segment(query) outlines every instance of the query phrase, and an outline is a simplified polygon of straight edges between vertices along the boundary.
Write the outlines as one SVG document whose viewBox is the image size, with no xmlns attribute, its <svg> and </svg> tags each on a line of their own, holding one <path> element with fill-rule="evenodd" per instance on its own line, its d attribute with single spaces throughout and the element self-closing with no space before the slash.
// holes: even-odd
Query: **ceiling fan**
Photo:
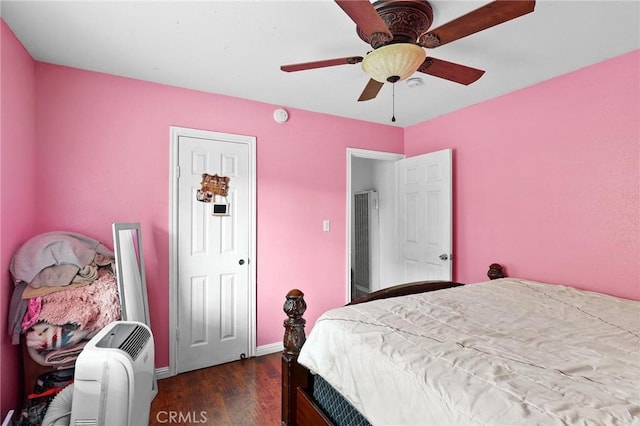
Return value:
<svg viewBox="0 0 640 426">
<path fill-rule="evenodd" d="M 379 0 L 372 4 L 369 0 L 334 0 L 356 24 L 356 30 L 359 37 L 374 49 L 365 56 L 353 56 L 280 66 L 282 71 L 290 72 L 341 65 L 362 63 L 362 69 L 371 77 L 357 101 L 365 101 L 375 98 L 385 82 L 395 83 L 409 77 L 417 71 L 461 84 L 468 85 L 476 81 L 484 74 L 482 70 L 427 56 L 424 48 L 432 49 L 524 15 L 533 12 L 536 0 L 496 0 L 451 21 L 433 30 L 428 31 L 434 18 L 432 8 L 426 0 Z"/>
</svg>

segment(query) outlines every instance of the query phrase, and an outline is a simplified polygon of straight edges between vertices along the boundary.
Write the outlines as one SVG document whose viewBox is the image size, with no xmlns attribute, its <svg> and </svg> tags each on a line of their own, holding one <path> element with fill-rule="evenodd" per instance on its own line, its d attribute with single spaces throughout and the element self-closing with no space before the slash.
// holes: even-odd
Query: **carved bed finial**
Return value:
<svg viewBox="0 0 640 426">
<path fill-rule="evenodd" d="M 489 270 L 488 271 L 487 276 L 492 280 L 503 278 L 505 278 L 504 270 L 503 269 L 502 265 L 495 263 L 494 263 L 489 266 Z"/>
<path fill-rule="evenodd" d="M 285 333 L 283 343 L 285 355 L 297 356 L 299 353 L 306 339 L 304 328 L 306 321 L 302 316 L 307 308 L 303 292 L 297 289 L 292 289 L 286 296 L 286 300 L 284 304 L 283 309 L 288 317 L 284 322 Z"/>
</svg>

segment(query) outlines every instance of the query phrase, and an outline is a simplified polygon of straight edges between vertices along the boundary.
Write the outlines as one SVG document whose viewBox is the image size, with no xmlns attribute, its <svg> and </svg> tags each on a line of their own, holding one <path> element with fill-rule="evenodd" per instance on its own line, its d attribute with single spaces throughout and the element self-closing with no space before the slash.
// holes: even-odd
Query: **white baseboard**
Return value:
<svg viewBox="0 0 640 426">
<path fill-rule="evenodd" d="M 277 342 L 275 343 L 259 346 L 256 349 L 256 356 L 261 356 L 283 351 L 283 342 Z M 171 377 L 170 370 L 168 366 L 164 366 L 155 369 L 155 373 L 158 380 L 166 378 Z"/>
<path fill-rule="evenodd" d="M 168 365 L 163 367 L 157 368 L 155 370 L 156 377 L 158 380 L 166 378 L 171 377 L 171 376 Z"/>
<path fill-rule="evenodd" d="M 281 342 L 277 342 L 275 343 L 259 346 L 256 349 L 256 356 L 260 356 L 278 352 L 281 352 L 283 349 L 283 343 Z"/>
</svg>

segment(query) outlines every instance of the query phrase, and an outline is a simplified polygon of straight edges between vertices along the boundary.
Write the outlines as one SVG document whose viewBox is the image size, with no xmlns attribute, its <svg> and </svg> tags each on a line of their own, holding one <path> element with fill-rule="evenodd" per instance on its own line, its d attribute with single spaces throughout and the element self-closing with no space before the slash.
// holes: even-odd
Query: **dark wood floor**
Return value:
<svg viewBox="0 0 640 426">
<path fill-rule="evenodd" d="M 158 394 L 152 402 L 149 425 L 192 425 L 275 426 L 281 424 L 281 357 L 280 352 L 230 363 L 186 373 L 160 380 L 158 384 Z"/>
</svg>

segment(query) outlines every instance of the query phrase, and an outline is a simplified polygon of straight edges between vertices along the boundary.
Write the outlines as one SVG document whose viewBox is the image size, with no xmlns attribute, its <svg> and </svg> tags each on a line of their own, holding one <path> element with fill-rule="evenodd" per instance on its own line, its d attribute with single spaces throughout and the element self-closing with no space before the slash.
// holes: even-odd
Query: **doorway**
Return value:
<svg viewBox="0 0 640 426">
<path fill-rule="evenodd" d="M 393 255 L 395 224 L 396 209 L 395 202 L 395 163 L 404 157 L 403 154 L 348 148 L 347 153 L 347 254 L 346 301 L 351 301 L 354 295 L 361 295 L 368 291 L 363 288 L 357 289 L 354 280 L 354 269 L 356 265 L 356 258 L 361 256 L 357 253 L 355 219 L 354 211 L 355 203 L 354 197 L 356 193 L 375 191 L 377 202 L 375 206 L 378 231 L 373 242 L 376 252 L 371 257 L 371 279 L 368 292 L 380 289 L 384 283 L 392 282 L 393 278 L 396 274 L 393 270 L 394 262 L 389 261 L 389 257 Z"/>
<path fill-rule="evenodd" d="M 171 130 L 170 267 L 170 371 L 172 375 L 252 356 L 255 352 L 255 250 L 256 244 L 255 221 L 255 137 L 234 135 L 172 126 Z M 214 196 L 213 202 L 203 202 L 196 198 L 204 173 L 230 178 L 227 197 Z M 214 208 L 215 202 L 228 205 L 223 213 Z"/>
<path fill-rule="evenodd" d="M 450 149 L 408 158 L 401 154 L 347 148 L 347 259 L 346 300 L 350 301 L 357 296 L 403 282 L 432 279 L 450 280 L 452 269 L 451 253 L 452 237 L 452 153 Z M 367 244 L 362 244 L 361 219 L 362 213 L 356 212 L 357 200 L 364 193 L 374 194 L 374 203 L 370 204 L 369 225 L 378 229 L 366 231 L 371 237 Z M 360 271 L 363 267 L 362 259 L 368 260 L 368 274 Z M 360 253 L 361 247 L 368 247 L 371 252 L 367 254 Z M 367 276 L 368 284 L 363 284 L 361 276 Z"/>
</svg>

